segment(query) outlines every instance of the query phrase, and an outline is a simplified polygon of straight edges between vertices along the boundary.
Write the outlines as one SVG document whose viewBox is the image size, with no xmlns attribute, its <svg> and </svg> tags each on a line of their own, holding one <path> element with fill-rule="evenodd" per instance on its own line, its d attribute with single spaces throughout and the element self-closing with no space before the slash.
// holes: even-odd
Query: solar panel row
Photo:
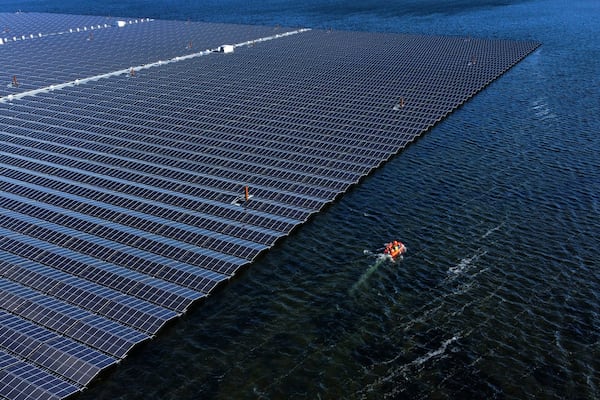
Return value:
<svg viewBox="0 0 600 400">
<path fill-rule="evenodd" d="M 89 183 L 98 186 L 102 186 L 106 189 L 120 188 L 122 185 L 122 180 L 117 179 L 116 181 L 108 179 L 106 175 L 101 173 L 105 170 L 100 167 L 96 167 L 96 174 L 90 174 L 83 171 L 79 172 L 70 168 L 71 172 L 68 177 L 82 183 Z M 156 196 L 161 197 L 165 192 L 155 190 L 154 186 L 140 184 L 131 187 L 131 190 L 138 189 L 138 192 L 134 196 L 140 196 L 139 190 L 143 188 L 147 190 L 146 194 L 149 196 Z M 58 168 L 59 166 L 51 165 L 41 161 L 35 168 L 40 172 L 45 173 L 51 170 L 51 168 Z M 188 196 L 189 201 L 193 202 L 190 206 L 196 209 L 201 208 L 200 204 L 196 205 L 197 200 L 197 196 Z M 25 149 L 20 149 L 21 154 L 31 154 L 35 157 L 36 153 Z M 177 204 L 186 204 L 185 199 L 178 199 Z M 67 157 L 66 162 L 72 162 Z M 17 163 L 23 163 L 20 159 Z M 31 162 L 35 162 L 35 158 Z M 119 173 L 118 169 L 115 173 Z M 231 197 L 231 193 L 227 196 Z M 66 177 L 68 175 L 62 174 Z M 158 177 L 153 178 L 158 179 Z"/>
<path fill-rule="evenodd" d="M 35 38 L 63 33 L 85 29 L 90 30 L 105 28 L 110 26 L 116 19 L 96 16 L 67 16 L 56 14 L 34 13 L 24 13 L 18 12 L 11 14 L 0 13 L 0 24 L 3 28 L 0 37 L 4 39 L 3 42 L 8 43 L 14 40 L 25 40 Z"/>
<path fill-rule="evenodd" d="M 263 250 L 266 246 L 261 246 L 249 241 L 238 239 L 239 245 L 234 242 L 235 238 L 219 235 L 210 230 L 201 229 L 177 222 L 125 209 L 120 209 L 113 207 L 108 208 L 102 203 L 92 200 L 86 201 L 84 197 L 65 196 L 57 192 L 49 192 L 23 185 L 16 181 L 0 183 L 0 187 L 5 191 L 20 195 L 33 200 L 44 198 L 44 202 L 53 205 L 60 206 L 53 212 L 62 213 L 67 209 L 77 213 L 84 211 L 82 215 L 90 216 L 113 222 L 124 227 L 138 227 L 149 233 L 160 235 L 171 239 L 196 245 L 205 241 L 211 236 L 216 239 L 205 247 L 209 249 L 219 251 L 223 253 L 248 258 L 254 253 Z M 206 270 L 206 274 L 218 278 L 219 274 L 210 274 Z M 222 258 L 221 253 L 215 253 L 216 257 Z M 20 201 L 27 201 L 22 196 Z M 218 245 L 224 247 L 219 249 Z M 240 255 L 234 253 L 238 251 Z"/>
<path fill-rule="evenodd" d="M 114 251 L 115 246 L 98 239 L 95 244 L 88 235 L 80 234 L 81 238 L 77 237 L 76 231 L 61 228 L 30 215 L 29 217 L 6 208 L 0 208 L 3 214 L 0 218 L 0 223 L 12 231 L 48 242 L 63 250 L 66 256 L 70 253 L 86 255 L 91 258 L 111 262 L 109 273 L 106 265 L 101 265 L 95 268 L 86 268 L 80 272 L 81 276 L 105 286 L 121 291 L 166 308 L 182 312 L 191 301 L 201 298 L 203 294 L 142 274 L 129 267 L 126 262 L 136 263 L 143 263 L 145 259 L 131 252 L 129 257 L 123 257 Z M 13 243 L 10 251 L 15 253 L 20 250 L 19 255 L 28 256 L 37 260 L 40 256 L 26 243 L 18 247 Z M 81 268 L 75 268 L 75 262 L 66 259 L 60 264 L 61 270 L 74 274 L 87 265 L 81 262 Z M 51 262 L 58 261 L 51 258 Z M 122 260 L 127 261 L 120 265 Z"/>
<path fill-rule="evenodd" d="M 81 385 L 85 385 L 103 369 L 115 362 L 115 360 L 95 350 L 89 348 L 44 329 L 26 320 L 4 312 L 0 312 L 0 349 L 9 350 L 11 354 L 30 360 L 49 370 L 53 371 Z M 29 313 L 41 314 L 50 308 L 41 306 L 35 301 L 35 294 L 30 301 L 12 298 L 6 302 L 16 307 L 23 308 L 25 317 Z M 3 295 L 7 291 L 18 293 L 19 287 L 5 287 L 4 281 L 0 281 Z M 18 297 L 14 293 L 12 297 Z"/>
<path fill-rule="evenodd" d="M 22 206 L 23 197 L 10 196 L 14 201 L 14 207 L 18 207 L 19 211 L 33 217 L 44 217 L 47 221 L 59 220 L 61 225 L 121 243 L 159 254 L 173 252 L 173 247 L 184 248 L 189 262 L 199 263 L 196 259 L 205 261 L 207 265 L 213 264 L 213 258 L 228 265 L 233 260 L 243 263 L 243 260 L 237 260 L 226 253 L 248 249 L 244 253 L 251 253 L 252 248 L 243 246 L 244 243 L 251 243 L 247 246 L 256 246 L 250 242 L 246 242 L 240 239 L 238 244 L 229 242 L 195 232 L 189 232 L 183 229 L 177 231 L 182 234 L 182 240 L 169 239 L 170 234 L 178 228 L 159 225 L 159 235 L 153 235 L 153 228 L 158 224 L 152 224 L 146 220 L 125 214 L 120 215 L 121 219 L 114 223 L 110 221 L 110 215 L 103 213 L 102 218 L 92 218 L 92 212 L 84 214 L 77 212 L 72 212 L 65 216 L 63 208 L 54 207 L 49 205 L 39 206 L 30 204 L 26 207 Z M 184 239 L 190 236 L 199 240 L 192 245 L 188 245 L 179 242 L 190 242 Z M 141 219 L 142 225 L 138 228 L 129 228 L 125 225 L 132 224 Z M 98 224 L 101 220 L 105 224 L 101 229 Z M 171 258 L 185 257 L 173 254 Z M 215 248 L 216 252 L 210 251 L 211 247 Z M 203 248 L 197 247 L 202 244 Z M 6 202 L 10 202 L 7 197 Z M 224 247 L 219 249 L 219 245 Z"/>
<path fill-rule="evenodd" d="M 50 25 L 46 27 L 46 20 L 39 19 L 39 28 L 28 23 L 24 24 L 18 14 L 12 15 L 4 14 L 5 27 L 15 26 L 15 31 L 26 32 L 19 36 L 7 35 L 2 39 L 6 47 L 11 47 L 11 60 L 0 61 L 1 68 L 17 78 L 18 85 L 0 85 L 0 96 L 36 89 L 122 69 L 126 69 L 214 48 L 225 43 L 235 43 L 250 39 L 256 39 L 266 36 L 292 30 L 280 28 L 203 23 L 185 23 L 174 21 L 155 21 L 144 19 L 128 19 L 125 27 L 118 28 L 118 18 L 104 17 L 79 18 L 74 20 L 71 16 L 59 15 L 47 18 Z M 36 16 L 40 14 L 26 14 Z"/>
<path fill-rule="evenodd" d="M 201 215 L 193 216 L 180 211 L 163 208 L 142 202 L 136 199 L 129 199 L 121 197 L 104 195 L 98 190 L 80 190 L 75 194 L 71 194 L 66 190 L 60 190 L 50 189 L 51 184 L 39 185 L 34 182 L 44 182 L 43 178 L 26 174 L 15 169 L 6 170 L 6 181 L 0 183 L 0 187 L 5 191 L 24 196 L 32 200 L 39 200 L 74 211 L 84 210 L 89 215 L 116 221 L 122 224 L 126 222 L 124 214 L 134 221 L 139 218 L 144 218 L 149 221 L 161 222 L 165 225 L 163 235 L 172 235 L 171 228 L 177 231 L 184 230 L 194 233 L 194 227 L 203 226 L 210 232 L 227 234 L 236 238 L 242 238 L 252 242 L 266 245 L 272 243 L 278 236 L 278 232 L 273 232 L 263 229 L 252 229 L 252 227 L 231 225 L 225 220 L 215 219 Z M 199 277 L 205 276 L 213 280 L 219 281 L 224 278 L 218 274 L 207 271 L 197 270 Z"/>
<path fill-rule="evenodd" d="M 34 322 L 51 330 L 68 336 L 101 351 L 116 357 L 123 357 L 134 345 L 147 339 L 149 336 L 109 319 L 120 310 L 116 302 L 108 303 L 103 303 L 101 307 L 95 306 L 81 307 L 61 300 L 68 297 L 65 293 L 65 286 L 46 291 L 38 291 L 35 282 L 30 286 L 29 297 L 35 297 L 36 305 L 41 313 L 32 313 L 24 308 L 28 300 L 20 293 L 29 288 L 19 284 L 16 278 L 11 284 L 3 280 L 2 288 L 3 309 Z M 2 263 L 3 278 L 10 279 L 18 277 L 18 270 L 9 271 L 11 264 Z M 143 311 L 139 311 L 129 316 L 131 320 Z M 11 244 L 11 240 L 4 240 L 2 245 Z M 94 313 L 90 308 L 99 308 L 98 313 Z M 98 317 L 99 313 L 103 313 L 107 317 Z M 21 288 L 19 291 L 16 285 Z"/>
<path fill-rule="evenodd" d="M 9 398 L 64 398 L 88 384 L 98 373 L 125 356 L 133 346 L 150 338 L 163 326 L 231 277 L 235 272 L 440 120 L 537 47 L 536 42 L 526 42 L 386 34 L 309 31 L 262 42 L 289 29 L 162 21 L 128 21 L 122 29 L 114 18 L 16 14 L 0 16 L 1 22 L 27 37 L 0 45 L 0 67 L 18 80 L 0 87 L 0 395 Z M 202 49 L 243 42 L 230 54 L 204 53 Z M 148 65 L 130 72 L 129 67 Z M 193 58 L 173 58 L 193 54 Z"/>
<path fill-rule="evenodd" d="M 62 380 L 48 372 L 18 358 L 4 352 L 0 349 L 0 396 L 9 399 L 29 399 L 33 400 L 38 399 L 58 400 L 74 394 L 81 389 L 75 385 Z"/>
<path fill-rule="evenodd" d="M 136 343 L 146 339 L 146 335 L 128 328 L 129 325 L 143 332 L 153 333 L 168 319 L 174 317 L 174 313 L 165 310 L 146 302 L 123 294 L 117 291 L 80 278 L 72 276 L 61 271 L 32 261 L 13 254 L 6 254 L 3 258 L 11 262 L 1 261 L 0 266 L 0 276 L 7 279 L 53 297 L 64 302 L 110 319 L 102 322 L 106 328 L 107 334 L 114 332 L 116 337 L 107 341 L 112 343 L 117 342 L 116 338 L 134 338 L 129 342 Z M 8 242 L 16 247 L 19 246 L 13 242 Z M 124 325 L 114 324 L 112 320 Z M 120 353 L 109 352 L 115 356 Z"/>
<path fill-rule="evenodd" d="M 18 139 L 13 136 L 11 142 L 18 144 L 10 152 L 34 159 L 41 159 L 40 154 L 44 154 L 44 160 L 48 165 L 64 167 L 69 170 L 75 170 L 95 174 L 102 172 L 105 177 L 113 177 L 119 180 L 123 179 L 132 180 L 148 186 L 172 190 L 186 194 L 212 199 L 220 199 L 224 195 L 231 195 L 235 188 L 239 188 L 239 182 L 251 181 L 256 189 L 261 191 L 261 197 L 270 198 L 277 196 L 268 187 L 275 189 L 288 190 L 294 191 L 294 187 L 289 187 L 290 183 L 285 181 L 286 175 L 282 174 L 282 178 L 277 179 L 258 177 L 252 177 L 242 173 L 232 173 L 231 177 L 223 176 L 218 178 L 197 174 L 190 173 L 183 169 L 175 171 L 171 168 L 162 167 L 154 162 L 150 162 L 114 157 L 103 152 L 87 152 L 70 147 L 57 145 L 53 143 L 23 138 Z M 323 199 L 315 198 L 306 199 L 306 203 L 319 204 Z M 333 192 L 329 192 L 325 199 L 329 199 Z M 37 147 L 35 149 L 24 147 L 28 145 Z M 226 151 L 230 155 L 235 149 Z M 7 148 L 12 146 L 6 142 Z M 172 158 L 177 154 L 170 154 Z"/>
</svg>

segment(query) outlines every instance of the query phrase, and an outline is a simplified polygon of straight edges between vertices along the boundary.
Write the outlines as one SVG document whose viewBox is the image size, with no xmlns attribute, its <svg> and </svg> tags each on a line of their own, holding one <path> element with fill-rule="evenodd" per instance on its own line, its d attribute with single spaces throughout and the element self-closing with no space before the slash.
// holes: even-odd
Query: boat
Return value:
<svg viewBox="0 0 600 400">
<path fill-rule="evenodd" d="M 395 240 L 391 242 L 386 244 L 385 243 L 384 254 L 388 255 L 394 259 L 406 253 L 406 247 L 402 242 Z"/>
</svg>

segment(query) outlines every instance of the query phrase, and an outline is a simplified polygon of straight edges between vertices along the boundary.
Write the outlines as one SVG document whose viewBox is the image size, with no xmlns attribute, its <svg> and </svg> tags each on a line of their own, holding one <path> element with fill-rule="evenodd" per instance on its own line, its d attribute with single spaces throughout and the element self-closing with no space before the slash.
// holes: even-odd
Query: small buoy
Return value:
<svg viewBox="0 0 600 400">
<path fill-rule="evenodd" d="M 253 196 L 254 195 L 249 194 L 249 188 L 246 184 L 246 186 L 244 186 L 244 194 L 237 197 L 230 203 L 237 206 L 241 206 L 244 204 L 248 203 L 249 201 Z"/>
</svg>

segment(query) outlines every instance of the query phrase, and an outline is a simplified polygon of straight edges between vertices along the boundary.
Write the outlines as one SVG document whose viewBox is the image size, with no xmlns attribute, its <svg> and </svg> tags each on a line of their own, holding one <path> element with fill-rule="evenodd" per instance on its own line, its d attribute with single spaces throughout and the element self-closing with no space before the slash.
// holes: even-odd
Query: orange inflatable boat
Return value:
<svg viewBox="0 0 600 400">
<path fill-rule="evenodd" d="M 384 254 L 389 255 L 393 258 L 395 258 L 402 255 L 407 252 L 406 251 L 406 247 L 405 246 L 402 242 L 395 240 L 394 241 L 386 244 L 384 250 Z"/>
</svg>

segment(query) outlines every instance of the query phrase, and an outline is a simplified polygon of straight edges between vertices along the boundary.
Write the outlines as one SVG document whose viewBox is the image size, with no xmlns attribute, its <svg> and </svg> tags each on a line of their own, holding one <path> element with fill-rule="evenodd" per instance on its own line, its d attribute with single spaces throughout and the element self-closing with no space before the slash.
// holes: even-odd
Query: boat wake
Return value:
<svg viewBox="0 0 600 400">
<path fill-rule="evenodd" d="M 495 227 L 490 229 L 484 234 L 481 237 L 481 239 L 485 239 L 486 238 L 490 235 L 499 230 L 505 225 L 505 222 L 502 222 L 502 223 Z"/>
<path fill-rule="evenodd" d="M 546 98 L 542 98 L 533 102 L 532 107 L 531 107 L 534 112 L 535 116 L 542 120 L 547 119 L 557 119 L 557 114 L 553 113 L 550 107 Z"/>
<path fill-rule="evenodd" d="M 388 263 L 393 263 L 396 261 L 390 255 L 386 254 L 378 253 L 374 253 L 369 250 L 364 250 L 362 254 L 375 257 L 375 262 L 368 267 L 365 271 L 353 285 L 349 291 L 350 295 L 354 295 L 365 283 L 377 270 L 381 265 Z"/>
<path fill-rule="evenodd" d="M 388 373 L 380 377 L 361 391 L 362 397 L 367 393 L 377 388 L 396 381 L 401 377 L 405 380 L 410 380 L 410 374 L 420 369 L 423 365 L 431 360 L 444 357 L 450 345 L 458 341 L 463 336 L 456 334 L 450 338 L 443 341 L 438 348 L 431 350 L 425 354 L 413 360 L 396 367 L 391 367 L 400 359 L 406 355 L 402 353 L 389 360 L 377 364 L 378 366 L 389 365 Z M 393 392 L 388 394 L 392 396 L 401 394 L 402 387 L 394 387 Z"/>
<path fill-rule="evenodd" d="M 474 266 L 476 261 L 480 258 L 487 254 L 487 251 L 482 248 L 478 248 L 474 253 L 474 254 L 469 257 L 462 258 L 459 263 L 453 266 L 448 269 L 448 274 L 452 276 L 463 274 L 469 271 Z"/>
</svg>

